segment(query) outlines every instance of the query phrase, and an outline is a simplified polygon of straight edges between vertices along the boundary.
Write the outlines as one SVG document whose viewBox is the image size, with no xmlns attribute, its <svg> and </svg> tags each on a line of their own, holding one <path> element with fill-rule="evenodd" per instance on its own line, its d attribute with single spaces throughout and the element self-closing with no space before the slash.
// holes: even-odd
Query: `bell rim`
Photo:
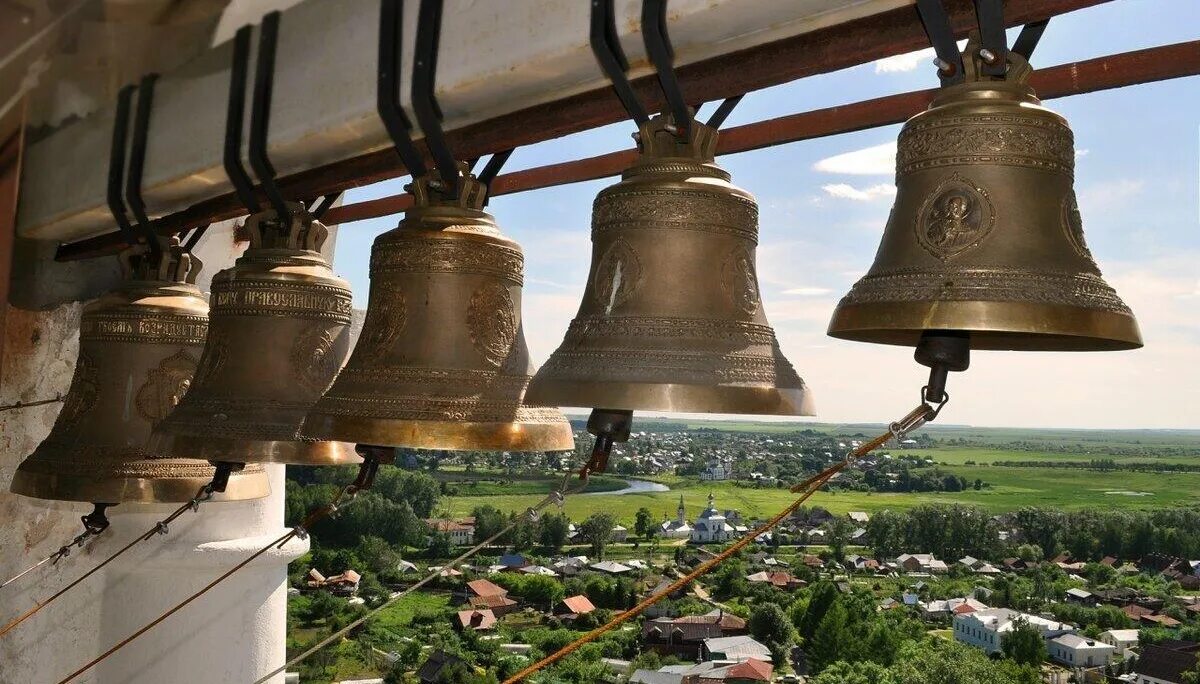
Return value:
<svg viewBox="0 0 1200 684">
<path fill-rule="evenodd" d="M 812 392 L 806 385 L 801 387 L 714 385 L 698 385 L 678 383 L 641 383 L 574 380 L 547 378 L 539 380 L 536 376 L 526 393 L 527 400 L 538 404 L 590 408 L 679 413 L 704 413 L 757 415 L 816 416 L 816 409 Z"/>
<path fill-rule="evenodd" d="M 33 472 L 19 467 L 9 488 L 12 493 L 36 499 L 93 503 L 124 504 L 184 503 L 194 498 L 202 487 L 210 482 L 210 478 L 148 478 L 126 477 L 97 479 L 91 477 Z M 230 478 L 225 491 L 213 495 L 213 502 L 229 502 L 262 499 L 271 493 L 269 478 L 265 472 L 234 473 Z"/>
<path fill-rule="evenodd" d="M 203 435 L 177 434 L 156 432 L 152 438 L 162 453 L 178 458 L 244 463 L 313 466 L 357 465 L 364 461 L 356 452 L 353 444 L 341 441 L 323 440 L 255 440 Z"/>
<path fill-rule="evenodd" d="M 470 450 L 528 452 L 573 450 L 575 445 L 570 423 L 565 419 L 552 422 L 528 422 L 517 420 L 509 422 L 485 422 L 442 420 L 427 420 L 341 416 L 314 412 L 307 418 L 302 433 L 307 436 L 319 439 L 334 439 L 363 444 L 409 448 L 460 451 Z"/>
<path fill-rule="evenodd" d="M 915 346 L 923 332 L 930 330 L 959 330 L 971 333 L 971 348 L 977 350 L 1061 351 L 1123 351 L 1142 348 L 1143 341 L 1135 318 L 1131 314 L 1060 304 L 969 300 L 932 302 L 875 302 L 839 305 L 832 316 L 827 332 L 829 336 L 844 340 L 901 346 Z"/>
</svg>

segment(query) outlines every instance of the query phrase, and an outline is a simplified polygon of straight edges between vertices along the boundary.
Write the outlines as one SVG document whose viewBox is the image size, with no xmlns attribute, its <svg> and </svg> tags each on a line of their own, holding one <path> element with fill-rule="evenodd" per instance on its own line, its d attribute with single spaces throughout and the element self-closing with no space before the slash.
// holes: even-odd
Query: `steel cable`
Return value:
<svg viewBox="0 0 1200 684">
<path fill-rule="evenodd" d="M 615 616 L 607 623 L 589 632 L 550 655 L 527 667 L 505 680 L 502 684 L 514 684 L 557 662 L 580 648 L 619 626 L 710 571 L 748 545 L 764 533 L 768 532 L 793 513 L 823 485 L 852 462 L 924 423 L 936 414 L 936 410 L 927 404 L 923 404 L 899 421 L 890 425 L 886 432 L 854 449 L 841 461 L 792 488 L 792 492 L 803 492 L 801 496 L 765 523 L 745 535 L 717 555 L 701 564 L 663 589 L 651 595 L 633 607 Z"/>
</svg>

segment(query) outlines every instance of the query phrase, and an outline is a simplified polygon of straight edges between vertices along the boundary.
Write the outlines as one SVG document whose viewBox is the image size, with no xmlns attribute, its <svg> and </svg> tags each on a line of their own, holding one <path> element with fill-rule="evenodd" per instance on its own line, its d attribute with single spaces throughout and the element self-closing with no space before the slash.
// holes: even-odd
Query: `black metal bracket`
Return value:
<svg viewBox="0 0 1200 684">
<path fill-rule="evenodd" d="M 252 106 L 249 145 L 250 164 L 281 225 L 289 225 L 292 212 L 275 182 L 276 172 L 269 159 L 267 149 L 278 37 L 281 12 L 275 11 L 264 16 L 259 41 Z"/>
<path fill-rule="evenodd" d="M 719 129 L 725 122 L 728 117 L 744 97 L 744 95 L 733 96 L 722 101 L 722 102 L 709 118 L 705 125 L 714 129 Z"/>
<path fill-rule="evenodd" d="M 412 84 L 412 107 L 423 132 L 426 144 L 437 167 L 446 193 L 452 197 L 458 197 L 461 187 L 459 166 L 447 143 L 442 125 L 443 115 L 435 95 L 437 60 L 439 49 L 443 4 L 443 0 L 420 0 Z"/>
<path fill-rule="evenodd" d="M 1007 41 L 1003 16 L 1003 0 L 974 0 L 981 41 L 981 54 L 984 63 L 982 70 L 983 74 L 991 76 L 1004 76 L 1007 70 Z"/>
<path fill-rule="evenodd" d="M 510 149 L 494 153 L 477 176 L 477 179 L 488 189 L 488 195 L 485 199 L 485 207 L 490 197 L 491 184 L 513 153 L 515 149 Z M 473 168 L 474 163 L 470 164 Z"/>
<path fill-rule="evenodd" d="M 401 57 L 403 14 L 403 0 L 381 0 L 381 8 L 378 61 L 377 110 L 393 143 L 395 149 L 409 173 L 414 178 L 428 174 L 428 170 L 423 158 L 411 137 L 412 125 L 399 102 L 402 61 Z"/>
<path fill-rule="evenodd" d="M 312 203 L 312 208 L 309 213 L 315 218 L 319 220 L 333 205 L 338 199 L 343 194 L 339 191 L 322 196 Z"/>
<path fill-rule="evenodd" d="M 147 214 L 141 191 L 148 138 L 148 132 L 153 103 L 154 88 L 158 74 L 148 74 L 142 78 L 137 88 L 138 98 L 134 118 L 134 125 L 129 153 L 129 164 L 125 190 L 125 199 L 149 249 L 152 260 L 157 264 L 164 253 Z"/>
<path fill-rule="evenodd" d="M 124 183 L 128 122 L 135 86 L 127 85 L 118 92 L 113 128 L 108 174 L 106 200 L 111 213 L 126 243 L 131 246 L 138 242 L 138 237 L 128 219 L 122 191 Z"/>
<path fill-rule="evenodd" d="M 233 44 L 233 54 L 231 66 L 230 87 L 225 130 L 223 157 L 223 166 L 236 194 L 249 213 L 253 214 L 261 212 L 261 206 L 255 194 L 252 180 L 241 161 L 241 146 L 245 107 L 246 91 L 252 27 L 244 26 L 236 32 Z"/>
<path fill-rule="evenodd" d="M 192 252 L 209 227 L 209 224 L 197 227 L 182 244 L 182 248 L 185 252 L 190 253 Z"/>
<path fill-rule="evenodd" d="M 964 82 L 964 67 L 961 54 L 958 50 L 949 19 L 941 0 L 917 0 L 916 5 L 921 23 L 937 56 L 936 62 L 942 85 L 946 86 Z"/>
<path fill-rule="evenodd" d="M 602 70 L 610 81 L 614 91 L 631 119 L 639 126 L 649 121 L 649 116 L 636 95 L 626 75 L 629 68 L 628 61 L 620 45 L 615 20 L 614 0 L 592 0 L 590 28 L 590 46 Z"/>
<path fill-rule="evenodd" d="M 644 43 L 670 111 L 675 121 L 678 137 L 688 138 L 693 117 L 685 99 L 674 71 L 674 51 L 666 28 L 667 12 L 667 0 L 643 0 L 641 19 Z"/>
<path fill-rule="evenodd" d="M 1028 61 L 1041 38 L 1045 30 L 1050 19 L 1048 18 L 1043 20 L 1025 25 L 1022 29 L 1013 45 L 1011 52 L 1016 53 Z"/>
</svg>

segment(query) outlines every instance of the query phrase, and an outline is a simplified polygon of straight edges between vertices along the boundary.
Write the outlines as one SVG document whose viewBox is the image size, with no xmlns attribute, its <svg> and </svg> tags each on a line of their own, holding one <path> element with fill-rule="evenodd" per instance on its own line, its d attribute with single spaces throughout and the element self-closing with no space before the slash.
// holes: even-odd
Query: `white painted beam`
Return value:
<svg viewBox="0 0 1200 684">
<path fill-rule="evenodd" d="M 450 130 L 604 86 L 588 45 L 589 3 L 584 0 L 448 0 L 445 7 L 437 92 Z M 269 153 L 281 176 L 357 156 L 389 144 L 374 109 L 379 0 L 308 0 L 286 10 L 281 21 Z M 150 128 L 143 193 L 152 216 L 170 213 L 230 190 L 220 163 L 232 46 L 225 42 L 179 71 L 164 75 L 158 83 Z M 113 111 L 110 106 L 86 118 L 69 124 L 28 146 L 18 218 L 18 234 L 29 238 L 68 241 L 115 230 L 104 201 Z M 813 31 L 912 3 L 907 0 L 671 0 L 668 20 L 678 64 L 687 64 Z M 639 0 L 616 0 L 618 32 L 636 76 L 649 73 L 641 40 Z M 410 0 L 405 5 L 405 55 L 411 55 L 419 2 Z M 408 101 L 406 77 L 402 101 Z"/>
</svg>

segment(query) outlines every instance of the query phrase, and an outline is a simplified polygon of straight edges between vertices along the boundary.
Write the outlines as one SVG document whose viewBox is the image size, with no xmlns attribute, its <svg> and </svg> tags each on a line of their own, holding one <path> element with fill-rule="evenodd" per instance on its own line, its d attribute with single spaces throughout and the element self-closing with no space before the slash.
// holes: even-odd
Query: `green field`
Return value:
<svg viewBox="0 0 1200 684">
<path fill-rule="evenodd" d="M 1085 508 L 1132 509 L 1200 505 L 1200 473 L 1166 473 L 1086 470 L 982 465 L 966 465 L 967 460 L 980 464 L 1007 461 L 1055 460 L 1060 461 L 1088 461 L 1096 456 L 1079 453 L 1042 452 L 969 447 L 904 451 L 927 456 L 944 465 L 938 467 L 973 481 L 978 478 L 988 484 L 984 489 L 950 493 L 867 493 L 861 492 L 819 493 L 811 498 L 808 505 L 821 505 L 835 512 L 909 508 L 924 503 L 959 503 L 979 505 L 997 512 L 1033 505 L 1073 510 Z M 747 517 L 767 517 L 793 501 L 793 495 L 783 489 L 754 489 L 727 482 L 710 483 L 658 475 L 654 479 L 671 487 L 669 492 L 575 496 L 568 499 L 564 510 L 577 521 L 598 510 L 614 512 L 628 527 L 637 509 L 645 505 L 657 519 L 673 517 L 681 494 L 690 520 L 706 505 L 709 491 L 714 492 L 719 509 L 737 508 Z M 535 492 L 524 488 L 518 493 L 498 493 L 485 496 L 453 496 L 442 500 L 448 515 L 467 515 L 474 507 L 487 504 L 506 510 L 521 510 L 537 503 L 546 489 Z M 1200 463 L 1200 457 L 1167 456 L 1151 458 L 1115 458 L 1120 462 Z"/>
</svg>

